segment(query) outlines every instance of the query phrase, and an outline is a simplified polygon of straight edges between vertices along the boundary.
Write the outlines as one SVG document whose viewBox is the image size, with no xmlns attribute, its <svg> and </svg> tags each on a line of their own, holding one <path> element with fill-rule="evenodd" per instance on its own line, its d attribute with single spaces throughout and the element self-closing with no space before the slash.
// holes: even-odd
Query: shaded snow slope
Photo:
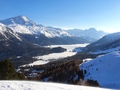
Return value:
<svg viewBox="0 0 120 90">
<path fill-rule="evenodd" d="M 94 52 L 90 52 L 90 53 L 95 54 L 99 54 L 108 53 L 116 51 L 119 51 L 120 50 L 120 46 L 119 46 L 115 48 L 111 48 L 106 50 L 99 50 Z"/>
<path fill-rule="evenodd" d="M 24 81 L 0 81 L 0 90 L 107 90 L 109 89 L 105 89 L 92 87 L 79 86 L 71 85 L 64 84 L 52 83 L 38 82 Z"/>
<path fill-rule="evenodd" d="M 116 40 L 120 39 L 120 32 L 116 32 L 116 33 L 109 34 L 104 37 L 105 39 L 111 42 Z"/>
<path fill-rule="evenodd" d="M 103 56 L 101 56 L 97 58 L 84 63 L 80 65 L 80 69 L 84 71 L 84 77 L 85 75 L 84 79 L 86 80 L 88 79 L 97 80 L 101 87 L 107 88 L 111 88 L 120 89 L 120 70 L 119 72 L 120 64 L 120 53 L 119 51 L 115 51 L 117 52 L 114 52 L 107 54 Z M 85 72 L 86 69 L 86 74 Z"/>
<path fill-rule="evenodd" d="M 120 32 L 115 33 L 109 34 L 103 37 L 97 41 L 92 43 L 84 48 L 83 51 L 88 52 L 99 52 L 100 53 L 99 51 L 103 51 L 101 53 L 104 52 L 103 53 L 105 52 L 106 53 L 110 51 L 110 52 L 112 51 L 107 49 L 113 49 L 113 52 L 115 50 L 119 50 L 119 48 L 118 48 L 120 45 Z"/>
</svg>

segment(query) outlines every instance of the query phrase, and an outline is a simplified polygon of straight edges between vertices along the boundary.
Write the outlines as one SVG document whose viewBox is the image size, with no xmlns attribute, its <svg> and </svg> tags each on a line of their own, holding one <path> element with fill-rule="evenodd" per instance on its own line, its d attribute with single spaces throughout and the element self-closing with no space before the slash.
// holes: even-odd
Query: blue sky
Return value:
<svg viewBox="0 0 120 90">
<path fill-rule="evenodd" d="M 15 16 L 24 15 L 39 24 L 42 24 L 46 26 L 53 26 L 66 29 L 68 28 L 72 28 L 87 29 L 92 27 L 97 29 L 99 30 L 103 30 L 109 32 L 116 32 L 120 31 L 120 0 L 0 0 L 0 20 Z"/>
</svg>

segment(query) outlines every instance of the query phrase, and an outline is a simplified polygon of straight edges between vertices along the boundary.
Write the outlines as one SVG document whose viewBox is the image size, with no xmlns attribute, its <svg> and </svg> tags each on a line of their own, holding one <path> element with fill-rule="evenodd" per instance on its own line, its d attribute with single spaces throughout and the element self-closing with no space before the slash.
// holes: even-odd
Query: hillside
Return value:
<svg viewBox="0 0 120 90">
<path fill-rule="evenodd" d="M 83 52 L 89 52 L 98 54 L 107 53 L 118 50 L 120 49 L 119 45 L 120 47 L 120 39 L 119 35 L 120 37 L 120 32 L 115 33 L 109 34 L 103 37 L 97 41 L 90 44 L 83 49 Z"/>
<path fill-rule="evenodd" d="M 120 64 L 120 53 L 119 51 L 115 51 L 117 52 L 114 52 L 107 54 L 103 56 L 101 56 L 92 60 L 85 62 L 84 63 L 80 65 L 80 69 L 84 71 L 84 80 L 89 80 L 87 79 L 93 80 L 97 80 L 100 86 L 100 87 L 107 88 L 120 89 L 120 82 L 119 78 L 120 74 L 119 68 L 120 68 L 119 62 Z"/>
</svg>

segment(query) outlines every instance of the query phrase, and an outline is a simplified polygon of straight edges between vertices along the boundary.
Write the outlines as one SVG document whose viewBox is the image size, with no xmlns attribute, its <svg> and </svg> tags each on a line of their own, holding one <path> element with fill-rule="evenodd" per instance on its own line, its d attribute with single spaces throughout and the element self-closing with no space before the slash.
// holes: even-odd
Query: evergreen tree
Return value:
<svg viewBox="0 0 120 90">
<path fill-rule="evenodd" d="M 0 62 L 0 80 L 10 80 L 19 79 L 19 78 L 16 71 L 15 71 L 14 67 L 12 63 L 9 59 L 8 59 L 5 60 Z"/>
</svg>

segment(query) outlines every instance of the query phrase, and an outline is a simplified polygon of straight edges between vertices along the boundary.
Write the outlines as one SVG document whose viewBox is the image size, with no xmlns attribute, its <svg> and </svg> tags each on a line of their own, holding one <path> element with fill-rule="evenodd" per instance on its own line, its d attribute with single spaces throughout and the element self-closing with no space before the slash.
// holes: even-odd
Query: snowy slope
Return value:
<svg viewBox="0 0 120 90">
<path fill-rule="evenodd" d="M 92 60 L 88 61 L 89 62 L 84 62 L 84 63 L 80 65 L 80 69 L 85 71 L 86 69 L 86 75 L 84 71 L 84 77 L 85 75 L 84 79 L 86 80 L 88 79 L 97 80 L 101 87 L 107 88 L 120 89 L 120 70 L 119 72 L 120 64 L 120 53 L 119 51 L 115 51 L 117 52 L 114 52 L 107 54 L 103 56 L 101 56 Z"/>
<path fill-rule="evenodd" d="M 104 50 L 100 50 L 93 52 L 89 52 L 92 54 L 101 54 L 108 53 L 116 51 L 119 51 L 120 50 L 120 46 L 119 46 L 115 48 L 112 48 Z"/>
<path fill-rule="evenodd" d="M 5 26 L 4 24 L 0 23 L 0 33 L 2 31 L 6 31 Z"/>
<path fill-rule="evenodd" d="M 1 23 L 0 24 L 0 34 L 1 38 L 0 36 L 0 41 L 5 40 L 10 40 L 11 37 L 13 37 L 21 41 L 22 41 L 19 36 L 19 35 L 13 32 L 13 30 Z"/>
<path fill-rule="evenodd" d="M 120 32 L 116 32 L 118 33 L 114 33 L 106 35 L 97 41 L 96 40 L 95 45 L 99 45 L 103 44 L 110 43 L 112 42 L 120 39 Z"/>
<path fill-rule="evenodd" d="M 92 87 L 79 86 L 71 85 L 64 84 L 52 83 L 38 82 L 24 81 L 0 81 L 0 90 L 107 90 L 109 89 L 105 89 Z"/>
</svg>

